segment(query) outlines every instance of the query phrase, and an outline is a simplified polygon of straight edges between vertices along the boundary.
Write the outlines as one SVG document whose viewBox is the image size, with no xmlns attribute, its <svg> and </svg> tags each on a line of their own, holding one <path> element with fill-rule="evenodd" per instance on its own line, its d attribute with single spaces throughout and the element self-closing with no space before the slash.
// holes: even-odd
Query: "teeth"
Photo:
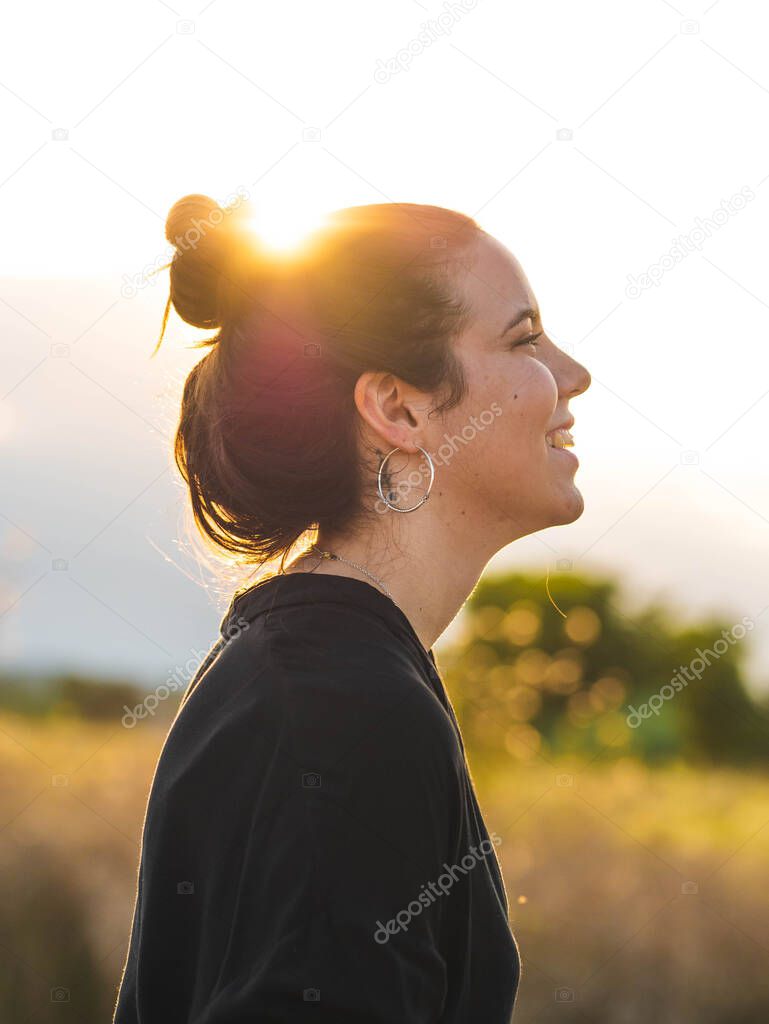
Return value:
<svg viewBox="0 0 769 1024">
<path fill-rule="evenodd" d="M 574 443 L 573 437 L 569 431 L 565 429 L 558 429 L 548 433 L 546 436 L 547 443 L 552 447 L 559 448 L 572 447 Z"/>
</svg>

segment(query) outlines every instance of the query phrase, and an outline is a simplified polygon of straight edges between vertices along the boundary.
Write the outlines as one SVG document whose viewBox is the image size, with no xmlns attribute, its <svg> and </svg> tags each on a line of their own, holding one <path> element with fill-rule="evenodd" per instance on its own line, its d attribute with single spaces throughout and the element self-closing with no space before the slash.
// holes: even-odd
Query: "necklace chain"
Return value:
<svg viewBox="0 0 769 1024">
<path fill-rule="evenodd" d="M 320 549 L 317 545 L 314 544 L 307 550 L 316 552 L 321 558 L 329 560 L 337 560 L 346 564 L 356 569 L 365 575 L 380 587 L 387 596 L 392 600 L 392 596 L 382 580 L 377 577 L 363 566 L 334 553 Z"/>
</svg>

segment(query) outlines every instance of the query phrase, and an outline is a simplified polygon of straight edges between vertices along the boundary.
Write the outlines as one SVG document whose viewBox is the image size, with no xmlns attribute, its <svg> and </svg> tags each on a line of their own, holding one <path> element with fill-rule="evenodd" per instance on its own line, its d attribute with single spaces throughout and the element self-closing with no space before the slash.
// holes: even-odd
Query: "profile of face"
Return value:
<svg viewBox="0 0 769 1024">
<path fill-rule="evenodd" d="M 470 325 L 454 343 L 454 352 L 462 362 L 467 382 L 467 393 L 461 404 L 426 423 L 428 450 L 437 452 L 448 437 L 456 436 L 451 457 L 440 461 L 435 473 L 445 511 L 463 516 L 469 528 L 483 531 L 494 549 L 543 528 L 573 522 L 583 511 L 583 498 L 574 481 L 579 460 L 568 448 L 574 417 L 568 406 L 571 399 L 587 390 L 591 380 L 589 372 L 548 338 L 534 294 L 518 261 L 502 244 L 486 235 L 477 243 L 472 270 L 463 274 L 462 289 L 473 313 Z"/>
</svg>

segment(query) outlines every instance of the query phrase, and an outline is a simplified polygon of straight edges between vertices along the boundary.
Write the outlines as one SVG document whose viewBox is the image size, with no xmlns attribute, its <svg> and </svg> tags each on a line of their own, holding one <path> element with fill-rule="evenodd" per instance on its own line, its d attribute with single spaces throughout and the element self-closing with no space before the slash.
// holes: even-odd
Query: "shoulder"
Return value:
<svg viewBox="0 0 769 1024">
<path fill-rule="evenodd" d="M 273 685 L 278 687 L 300 743 L 311 742 L 322 726 L 327 735 L 354 737 L 369 728 L 369 746 L 396 739 L 404 756 L 409 748 L 424 755 L 430 745 L 453 752 L 457 742 L 451 721 L 434 691 L 425 668 L 411 646 L 395 635 L 382 620 L 366 611 L 326 603 L 277 609 L 267 617 L 264 640 Z"/>
<path fill-rule="evenodd" d="M 281 672 L 293 673 L 299 678 L 309 673 L 320 678 L 324 673 L 347 680 L 376 681 L 388 676 L 395 677 L 393 685 L 401 684 L 407 686 L 413 681 L 425 682 L 424 671 L 414 649 L 395 634 L 381 618 L 366 609 L 325 602 L 312 605 L 284 606 L 268 613 L 265 618 L 264 644 L 271 663 Z"/>
<path fill-rule="evenodd" d="M 199 751 L 225 758 L 246 748 L 252 761 L 279 753 L 308 773 L 330 771 L 330 766 L 367 777 L 423 771 L 445 786 L 460 776 L 463 757 L 453 723 L 435 692 L 423 660 L 409 642 L 394 634 L 385 621 L 367 610 L 323 601 L 310 605 L 282 606 L 258 617 L 225 643 L 202 675 L 178 717 L 175 743 L 187 746 L 194 735 Z"/>
</svg>

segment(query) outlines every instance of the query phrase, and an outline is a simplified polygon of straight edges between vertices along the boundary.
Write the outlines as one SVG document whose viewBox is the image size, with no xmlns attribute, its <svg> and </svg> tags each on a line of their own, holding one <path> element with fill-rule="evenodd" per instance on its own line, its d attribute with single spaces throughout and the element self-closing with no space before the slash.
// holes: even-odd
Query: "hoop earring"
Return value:
<svg viewBox="0 0 769 1024">
<path fill-rule="evenodd" d="M 433 485 L 435 473 L 434 469 L 434 465 L 430 455 L 425 449 L 418 445 L 416 446 L 426 459 L 430 469 L 430 478 L 426 493 L 422 497 L 416 504 L 409 508 L 400 508 L 391 504 L 389 500 L 385 497 L 382 484 L 382 474 L 385 466 L 388 460 L 395 452 L 401 450 L 397 447 L 391 450 L 387 455 L 383 457 L 380 463 L 377 480 L 378 491 L 381 499 L 387 507 L 394 511 L 402 513 L 406 513 L 414 511 L 423 505 L 428 499 Z"/>
</svg>

